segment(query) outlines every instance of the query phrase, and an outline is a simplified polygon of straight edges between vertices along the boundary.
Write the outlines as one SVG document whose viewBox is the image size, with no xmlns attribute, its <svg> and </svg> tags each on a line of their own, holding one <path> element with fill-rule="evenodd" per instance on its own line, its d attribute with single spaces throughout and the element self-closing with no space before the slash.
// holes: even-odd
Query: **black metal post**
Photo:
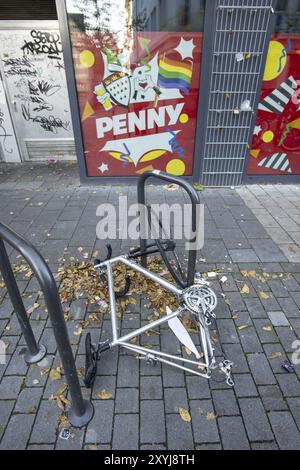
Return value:
<svg viewBox="0 0 300 470">
<path fill-rule="evenodd" d="M 182 178 L 177 177 L 158 170 L 150 170 L 145 172 L 139 177 L 137 189 L 138 199 L 138 203 L 144 207 L 140 212 L 140 226 L 142 227 L 146 226 L 147 220 L 145 212 L 145 204 L 146 200 L 145 193 L 145 183 L 148 178 L 153 177 L 174 184 L 181 186 L 188 194 L 191 200 L 192 208 L 192 229 L 193 233 L 196 233 L 197 227 L 197 207 L 200 203 L 199 195 L 192 185 Z M 194 280 L 197 250 L 189 250 L 188 266 L 187 287 L 193 284 Z M 141 251 L 144 252 L 146 248 L 146 237 L 140 237 L 140 243 Z M 141 258 L 142 267 L 147 267 L 147 255 L 143 255 Z"/>
<path fill-rule="evenodd" d="M 78 376 L 72 351 L 65 322 L 62 308 L 55 280 L 48 266 L 43 258 L 34 246 L 0 222 L 0 239 L 4 240 L 19 252 L 31 267 L 38 280 L 44 295 L 60 356 L 71 396 L 72 404 L 68 413 L 68 417 L 71 424 L 76 427 L 80 427 L 84 426 L 92 419 L 94 411 L 93 406 L 91 402 L 83 399 Z M 11 283 L 12 279 L 7 276 L 7 280 L 10 291 L 14 291 L 15 284 Z M 24 321 L 26 310 L 19 310 L 21 322 Z M 15 304 L 18 308 L 19 303 Z"/>
<path fill-rule="evenodd" d="M 0 270 L 7 288 L 7 290 L 13 306 L 28 348 L 24 355 L 25 363 L 31 364 L 38 363 L 44 358 L 47 353 L 45 346 L 41 345 L 39 346 L 36 341 L 24 305 L 17 283 L 14 276 L 4 243 L 2 239 L 0 239 Z"/>
</svg>

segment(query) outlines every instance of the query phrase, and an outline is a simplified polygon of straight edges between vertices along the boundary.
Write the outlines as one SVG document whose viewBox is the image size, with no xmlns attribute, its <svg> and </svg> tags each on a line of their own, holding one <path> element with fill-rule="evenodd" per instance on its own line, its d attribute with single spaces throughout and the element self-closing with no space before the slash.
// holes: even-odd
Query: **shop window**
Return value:
<svg viewBox="0 0 300 470">
<path fill-rule="evenodd" d="M 192 175 L 193 171 L 203 33 L 205 3 L 198 0 L 148 0 L 67 0 L 66 4 L 70 30 L 85 156 L 87 176 L 99 177 L 138 176 L 148 169 L 157 169 L 180 175 Z"/>
<path fill-rule="evenodd" d="M 248 175 L 292 175 L 300 174 L 300 0 L 278 0 L 276 7 L 276 19 L 273 33 L 271 37 L 265 68 L 261 93 L 259 103 L 257 117 L 248 165 Z"/>
</svg>

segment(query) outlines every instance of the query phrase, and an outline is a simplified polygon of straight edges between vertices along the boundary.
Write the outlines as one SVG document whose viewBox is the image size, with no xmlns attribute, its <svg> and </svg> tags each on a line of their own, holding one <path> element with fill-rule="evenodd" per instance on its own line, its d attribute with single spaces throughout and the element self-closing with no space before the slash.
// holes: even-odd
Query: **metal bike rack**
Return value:
<svg viewBox="0 0 300 470">
<path fill-rule="evenodd" d="M 154 365 L 158 362 L 169 365 L 207 379 L 211 378 L 213 371 L 217 369 L 224 374 L 228 386 L 234 386 L 231 371 L 233 363 L 224 357 L 224 361 L 218 362 L 214 354 L 215 349 L 210 337 L 209 327 L 215 320 L 214 310 L 217 304 L 217 297 L 204 279 L 200 279 L 198 283 L 194 283 L 197 250 L 190 250 L 189 254 L 187 275 L 183 277 L 174 276 L 172 266 L 165 261 L 162 251 L 175 251 L 176 244 L 171 240 L 164 242 L 147 243 L 146 239 L 141 236 L 140 241 L 140 247 L 134 249 L 125 255 L 113 257 L 111 246 L 107 244 L 108 252 L 105 260 L 95 260 L 94 266 L 102 280 L 107 279 L 107 287 L 109 298 L 112 333 L 112 339 L 99 343 L 96 348 L 91 342 L 90 332 L 86 337 L 86 356 L 85 383 L 87 387 L 91 387 L 95 379 L 97 371 L 97 362 L 101 359 L 102 353 L 116 347 L 122 347 L 136 354 L 139 359 L 143 359 Z M 179 308 L 174 312 L 166 305 L 166 314 L 155 320 L 127 334 L 120 336 L 116 307 L 116 299 L 128 294 L 130 287 L 130 277 L 126 276 L 126 284 L 124 290 L 116 292 L 114 284 L 113 266 L 120 263 L 144 276 L 173 294 L 179 302 Z M 183 346 L 187 348 L 195 357 L 194 359 L 167 353 L 160 350 L 147 348 L 130 342 L 133 338 L 137 338 L 151 330 L 152 331 L 163 324 L 167 324 Z M 145 205 L 145 182 L 148 178 L 153 177 L 179 185 L 187 191 L 190 197 L 192 205 L 192 229 L 196 239 L 197 217 L 197 206 L 200 202 L 197 193 L 190 184 L 181 179 L 156 170 L 145 172 L 140 178 L 138 184 L 138 197 L 141 227 L 150 222 L 146 215 L 148 210 Z M 164 278 L 147 269 L 147 255 L 161 254 L 171 275 L 178 285 L 173 284 Z M 191 336 L 180 319 L 186 311 L 191 314 L 199 324 L 199 339 L 201 351 L 196 347 Z M 134 260 L 140 258 L 143 264 L 137 264 Z M 179 274 L 184 272 L 179 270 Z"/>
<path fill-rule="evenodd" d="M 0 269 L 23 334 L 27 345 L 27 350 L 24 357 L 25 361 L 29 364 L 40 362 L 47 353 L 45 345 L 37 345 L 24 305 L 12 268 L 4 243 L 4 241 L 20 253 L 29 265 L 36 276 L 44 295 L 56 341 L 69 389 L 72 403 L 68 413 L 69 422 L 76 427 L 83 427 L 92 419 L 94 411 L 93 406 L 91 402 L 83 399 L 78 376 L 68 334 L 56 283 L 52 273 L 43 258 L 33 245 L 17 234 L 4 224 L 0 223 Z"/>
<path fill-rule="evenodd" d="M 196 234 L 197 224 L 197 207 L 200 203 L 199 195 L 192 185 L 187 182 L 183 179 L 158 170 L 145 171 L 139 178 L 138 183 L 138 203 L 144 207 L 146 206 L 145 183 L 150 178 L 154 178 L 181 186 L 188 194 L 191 200 L 192 214 L 192 218 L 191 225 L 192 233 Z M 189 250 L 187 274 L 187 278 L 186 281 L 179 279 L 175 276 L 174 279 L 181 288 L 185 288 L 191 286 L 194 282 L 195 266 L 196 262 L 197 250 Z M 147 240 L 141 236 L 140 241 L 140 247 L 142 252 L 146 252 Z M 149 222 L 145 218 L 145 212 L 141 211 L 140 214 L 140 223 L 145 226 Z M 143 267 L 147 268 L 147 253 L 141 257 L 141 262 Z M 195 236 L 190 242 L 195 241 Z"/>
</svg>

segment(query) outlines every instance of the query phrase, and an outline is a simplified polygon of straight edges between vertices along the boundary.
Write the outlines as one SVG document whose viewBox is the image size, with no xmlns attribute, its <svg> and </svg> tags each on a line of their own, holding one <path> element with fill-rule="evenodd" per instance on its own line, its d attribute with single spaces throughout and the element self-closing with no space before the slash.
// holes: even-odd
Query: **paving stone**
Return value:
<svg viewBox="0 0 300 470">
<path fill-rule="evenodd" d="M 140 439 L 142 443 L 164 443 L 166 438 L 165 429 L 165 423 L 164 408 L 163 401 L 159 400 L 142 400 L 140 404 Z"/>
<path fill-rule="evenodd" d="M 273 372 L 278 373 L 282 373 L 284 372 L 282 366 L 283 363 L 287 360 L 287 356 L 280 343 L 275 343 L 277 344 L 264 344 L 264 350 Z M 280 354 L 282 355 L 276 354 L 276 357 L 274 357 L 275 352 L 276 353 L 282 353 Z"/>
<path fill-rule="evenodd" d="M 161 444 L 143 444 L 145 445 L 141 445 L 140 448 L 142 450 L 146 450 L 152 452 L 159 450 L 166 450 L 166 446 L 165 446 Z"/>
<path fill-rule="evenodd" d="M 138 387 L 139 383 L 139 362 L 132 357 L 128 356 L 120 356 L 119 361 L 117 384 L 118 387 Z"/>
<path fill-rule="evenodd" d="M 85 442 L 91 444 L 103 444 L 110 443 L 112 438 L 113 419 L 114 405 L 113 400 L 98 400 L 93 402 L 94 408 L 94 414 L 93 418 L 88 425 L 85 438 Z"/>
<path fill-rule="evenodd" d="M 259 258 L 263 262 L 282 262 L 286 261 L 286 257 L 272 240 L 268 239 L 255 239 L 251 240 L 251 244 L 255 252 Z"/>
<path fill-rule="evenodd" d="M 187 393 L 185 388 L 165 388 L 164 391 L 164 395 L 165 407 L 166 413 L 177 413 L 179 410 L 179 408 L 188 408 Z"/>
<path fill-rule="evenodd" d="M 114 421 L 114 425 L 112 445 L 112 449 L 121 450 L 134 450 L 138 449 L 139 437 L 139 416 L 136 414 L 124 414 L 120 415 L 116 415 Z"/>
<path fill-rule="evenodd" d="M 30 439 L 30 443 L 55 443 L 57 434 L 58 420 L 59 415 L 60 416 L 61 412 L 57 406 L 53 401 L 43 400 L 38 411 L 35 422 Z"/>
<path fill-rule="evenodd" d="M 115 413 L 137 413 L 139 410 L 139 390 L 132 388 L 117 388 L 115 407 Z"/>
<path fill-rule="evenodd" d="M 280 449 L 283 450 L 300 450 L 300 435 L 291 414 L 285 411 L 276 411 L 269 413 L 269 417 L 273 431 Z"/>
<path fill-rule="evenodd" d="M 291 297 L 287 298 L 279 298 L 278 300 L 278 304 L 279 302 L 281 308 L 285 314 L 288 318 L 299 318 L 300 316 L 300 311 L 298 307 L 294 301 Z"/>
<path fill-rule="evenodd" d="M 237 343 L 239 342 L 237 334 L 233 320 L 226 319 L 222 319 L 218 321 L 218 329 L 221 343 Z"/>
<path fill-rule="evenodd" d="M 239 415 L 239 410 L 238 405 L 233 390 L 213 390 L 212 393 L 212 398 L 216 412 L 217 416 L 224 416 Z"/>
<path fill-rule="evenodd" d="M 291 327 L 276 327 L 276 332 L 279 337 L 281 343 L 283 347 L 286 352 L 294 352 L 294 349 L 295 350 L 293 346 L 294 342 L 298 340 L 297 336 L 295 334 L 290 328 Z"/>
<path fill-rule="evenodd" d="M 19 376 L 6 376 L 8 377 L 3 377 L 0 384 L 0 400 L 7 399 L 12 399 L 17 398 L 20 392 L 23 382 L 23 377 Z"/>
<path fill-rule="evenodd" d="M 142 376 L 140 380 L 140 391 L 141 399 L 162 399 L 162 380 L 160 376 Z"/>
<path fill-rule="evenodd" d="M 257 385 L 265 385 L 276 384 L 276 379 L 268 362 L 264 354 L 250 354 L 247 356 L 250 369 L 252 373 L 254 380 Z"/>
<path fill-rule="evenodd" d="M 192 425 L 194 436 L 195 442 L 199 444 L 206 443 L 210 443 L 219 442 L 220 440 L 217 426 L 216 419 L 207 419 L 208 413 L 215 414 L 212 401 L 210 400 L 190 400 L 190 412 L 192 420 Z"/>
<path fill-rule="evenodd" d="M 12 416 L 6 429 L 0 444 L 0 450 L 25 450 L 28 442 L 32 426 L 34 419 L 34 415 L 22 414 L 18 414 Z"/>
<path fill-rule="evenodd" d="M 164 366 L 163 368 L 162 366 L 163 386 L 166 387 L 184 387 L 185 385 L 185 379 L 184 374 L 181 370 L 172 368 L 170 367 Z"/>
<path fill-rule="evenodd" d="M 234 390 L 238 398 L 239 397 L 246 397 L 257 396 L 258 394 L 256 386 L 251 375 L 252 374 L 234 374 Z"/>
<path fill-rule="evenodd" d="M 284 399 L 280 389 L 277 385 L 272 385 L 270 386 L 259 386 L 259 393 L 264 405 L 265 409 L 268 411 L 282 410 L 286 410 L 288 408 L 285 400 Z"/>
<path fill-rule="evenodd" d="M 273 326 L 288 326 L 290 325 L 288 320 L 283 312 L 279 311 L 275 312 L 268 312 L 268 315 L 270 319 Z"/>
<path fill-rule="evenodd" d="M 278 374 L 277 377 L 279 384 L 284 396 L 287 397 L 296 397 L 300 396 L 300 382 L 298 378 L 295 374 L 291 373 L 285 373 L 281 374 Z"/>
<path fill-rule="evenodd" d="M 254 319 L 253 321 L 260 341 L 262 344 L 267 343 L 277 343 L 278 341 L 278 337 L 274 328 L 270 320 L 271 319 Z"/>
<path fill-rule="evenodd" d="M 98 399 L 97 394 L 103 390 L 107 391 L 108 392 L 112 395 L 112 398 L 115 398 L 116 392 L 116 378 L 115 376 L 111 376 L 97 375 L 93 386 L 92 394 L 92 398 L 94 399 Z"/>
<path fill-rule="evenodd" d="M 259 299 L 257 298 L 245 298 L 244 301 L 246 305 L 246 307 L 252 319 L 253 318 L 264 318 L 266 317 L 266 313 Z"/>
<path fill-rule="evenodd" d="M 13 409 L 15 402 L 12 400 L 1 400 L 0 403 L 0 441 L 1 443 L 1 438 L 4 432 L 5 428 L 6 425 L 9 419 L 11 413 Z"/>
<path fill-rule="evenodd" d="M 244 262 L 255 262 L 253 263 L 259 262 L 259 259 L 257 255 L 253 249 L 229 249 L 229 254 L 233 262 L 237 263 Z"/>
<path fill-rule="evenodd" d="M 20 413 L 36 413 L 39 406 L 40 402 L 43 392 L 43 388 L 24 388 L 19 395 L 16 404 L 14 411 Z"/>
<path fill-rule="evenodd" d="M 240 416 L 233 416 L 229 417 L 224 417 L 218 418 L 218 422 L 220 431 L 221 438 L 224 450 L 246 450 L 250 449 L 249 441 L 248 441 L 245 430 L 242 420 Z"/>
<path fill-rule="evenodd" d="M 173 450 L 177 451 L 194 449 L 194 446 L 192 433 L 191 424 L 183 421 L 179 414 L 168 414 L 166 417 L 167 434 L 167 438 L 168 450 Z"/>
<path fill-rule="evenodd" d="M 239 334 L 242 345 L 243 348 L 246 353 L 261 352 L 262 352 L 262 346 L 260 342 L 257 334 L 255 328 L 251 326 L 239 331 Z"/>
<path fill-rule="evenodd" d="M 250 441 L 273 441 L 273 434 L 270 427 L 268 420 L 261 401 L 259 398 L 241 398 L 239 402 L 247 433 L 249 437 Z"/>
<path fill-rule="evenodd" d="M 251 449 L 254 450 L 260 451 L 273 450 L 277 450 L 278 448 L 278 446 L 275 441 L 270 441 L 272 442 L 265 442 L 259 443 L 259 442 L 251 444 Z"/>
<path fill-rule="evenodd" d="M 187 390 L 189 399 L 201 399 L 210 398 L 210 391 L 209 387 L 208 382 L 206 379 L 202 379 L 197 376 L 192 375 L 194 376 L 187 376 L 186 378 Z"/>
</svg>

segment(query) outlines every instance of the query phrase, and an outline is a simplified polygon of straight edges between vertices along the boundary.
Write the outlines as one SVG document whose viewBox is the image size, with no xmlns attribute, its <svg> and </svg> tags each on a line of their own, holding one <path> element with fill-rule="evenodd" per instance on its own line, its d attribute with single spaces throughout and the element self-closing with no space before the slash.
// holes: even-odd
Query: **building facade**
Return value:
<svg viewBox="0 0 300 470">
<path fill-rule="evenodd" d="M 246 182 L 288 182 L 300 180 L 300 0 L 56 0 L 57 20 L 53 8 L 54 2 L 46 0 L 42 18 L 34 18 L 34 9 L 27 8 L 26 18 L 13 18 L 13 9 L 6 1 L 0 9 L 1 62 L 0 105 L 0 159 L 7 161 L 33 160 L 52 158 L 77 158 L 82 183 L 120 182 L 137 177 L 148 169 L 156 169 L 183 176 L 208 186 L 236 185 Z"/>
</svg>

